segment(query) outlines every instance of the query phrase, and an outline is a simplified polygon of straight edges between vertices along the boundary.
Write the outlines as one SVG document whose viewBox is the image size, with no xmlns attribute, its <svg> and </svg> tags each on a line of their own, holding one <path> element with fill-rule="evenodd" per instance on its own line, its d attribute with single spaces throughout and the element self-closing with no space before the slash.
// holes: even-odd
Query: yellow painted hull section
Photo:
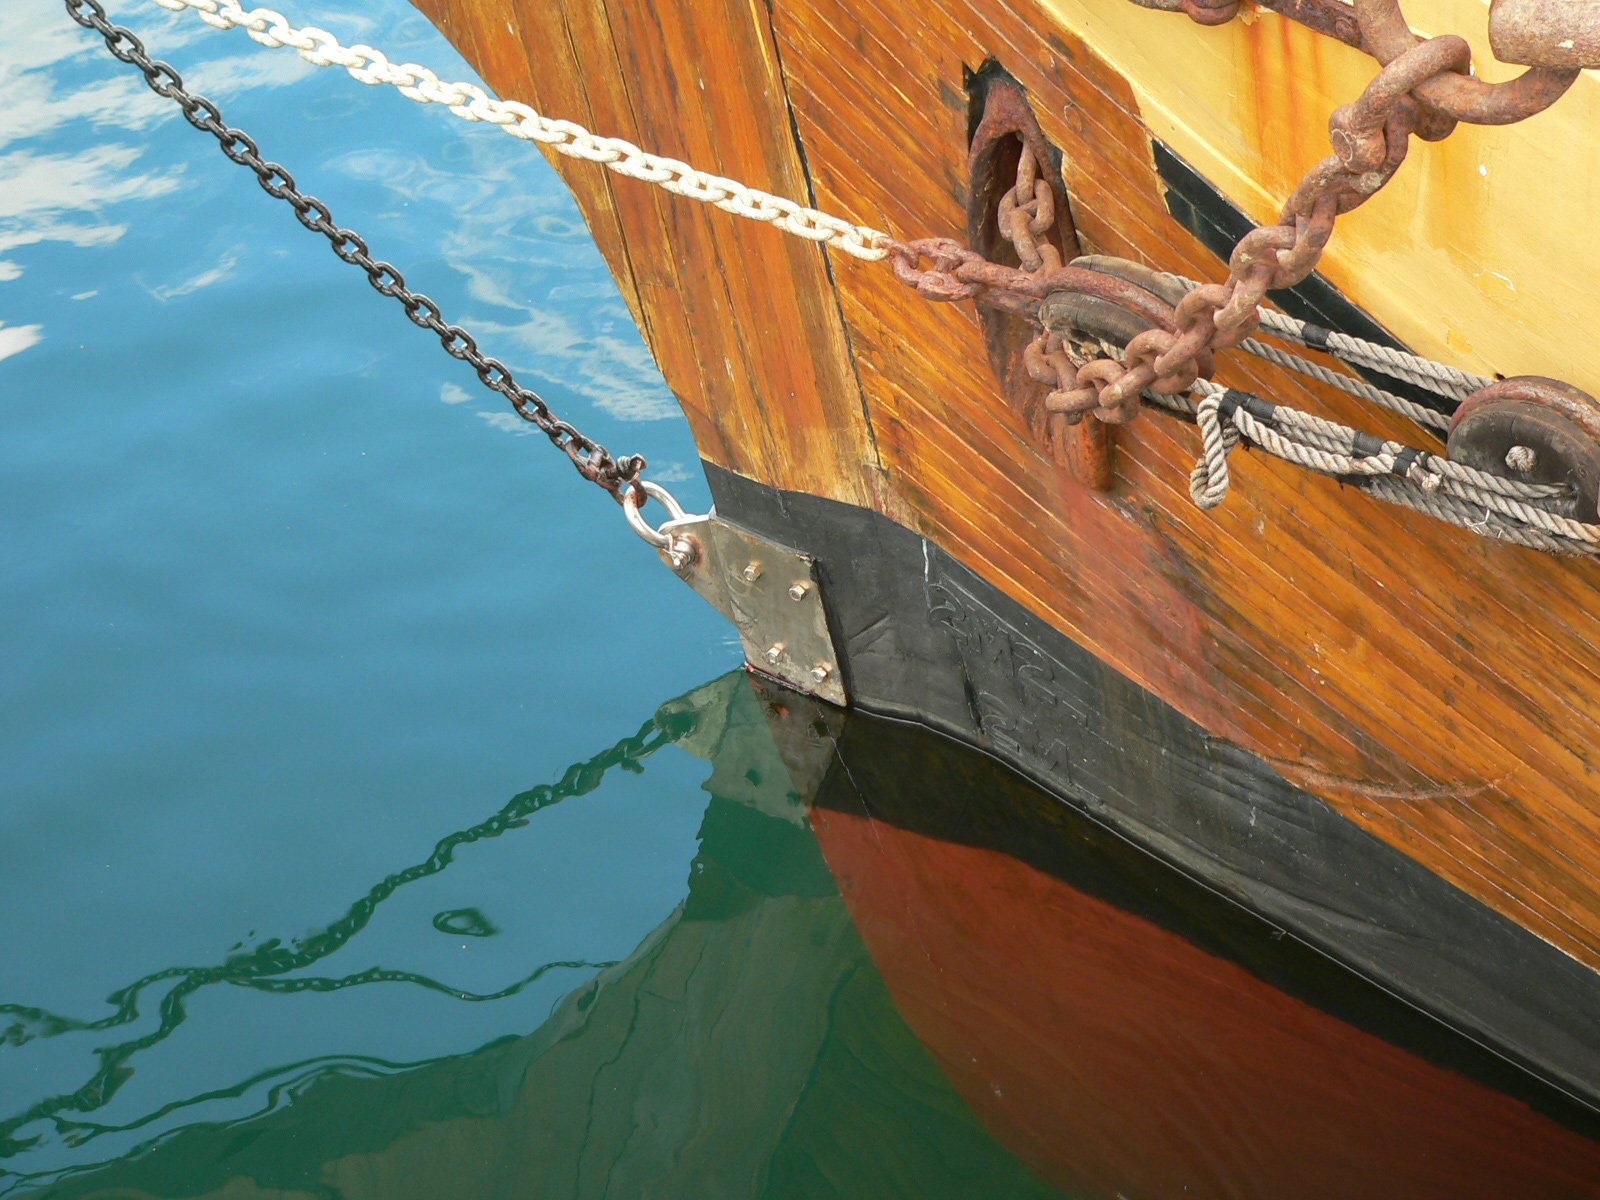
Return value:
<svg viewBox="0 0 1600 1200">
<path fill-rule="evenodd" d="M 1553 375 L 1600 394 L 1600 340 L 1587 332 L 1600 310 L 1594 295 L 1600 257 L 1600 79 L 1587 72 L 1553 107 L 1515 126 L 1459 128 L 1442 143 L 1413 141 L 1406 162 L 1383 191 L 1340 221 L 1321 269 L 1342 291 L 1420 353 L 1481 373 Z M 1328 152 L 1328 118 L 1337 106 L 1355 99 L 1379 69 L 1376 59 L 1269 10 L 1248 8 L 1223 27 L 1201 27 L 1180 14 L 1155 12 L 1124 2 L 1051 0 L 1050 9 L 1062 26 L 1079 36 L 1131 82 L 1146 125 L 1258 222 L 1272 222 L 1302 174 Z M 1473 45 L 1475 71 L 1489 81 L 1510 78 L 1522 70 L 1494 61 L 1488 45 L 1486 4 L 1437 0 L 1405 6 L 1412 28 L 1423 34 L 1457 33 Z"/>
</svg>

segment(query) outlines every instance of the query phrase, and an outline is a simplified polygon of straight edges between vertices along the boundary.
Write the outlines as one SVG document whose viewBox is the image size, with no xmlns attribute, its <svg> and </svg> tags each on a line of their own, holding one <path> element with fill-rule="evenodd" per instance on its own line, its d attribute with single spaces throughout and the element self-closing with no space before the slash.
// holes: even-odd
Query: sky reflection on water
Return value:
<svg viewBox="0 0 1600 1200">
<path fill-rule="evenodd" d="M 663 571 L 609 503 L 367 284 L 49 0 L 10 0 L 0 11 L 0 385 L 8 432 L 0 447 L 0 739 L 0 902 L 7 942 L 0 1001 L 96 1022 L 116 1013 L 115 991 L 158 971 L 213 963 L 325 927 L 359 889 L 512 794 L 655 705 L 738 662 L 736 643 L 720 618 Z M 568 417 L 619 451 L 643 450 L 691 507 L 707 503 L 690 438 L 567 194 L 532 148 L 180 17 L 132 1 L 111 8 L 275 157 Z M 482 995 L 509 988 L 543 963 L 600 964 L 627 956 L 683 897 L 703 801 L 700 765 L 689 759 L 621 780 L 588 806 L 552 814 L 517 844 L 473 846 L 471 871 L 425 881 L 385 906 L 351 947 L 316 966 L 333 977 L 381 966 Z M 458 1053 L 533 1027 L 596 966 L 556 968 L 499 1001 L 465 1004 L 409 982 L 284 997 L 228 986 L 193 999 L 180 1030 L 148 1048 L 91 1122 L 130 1126 L 196 1095 L 212 1098 L 130 1134 L 44 1129 L 0 1167 L 34 1174 L 97 1162 L 176 1122 L 234 1119 L 262 1105 L 267 1071 L 330 1054 L 395 1063 Z M 156 1031 L 166 980 L 151 983 L 127 1025 L 0 1045 L 0 1121 L 95 1077 L 101 1048 Z M 298 15 L 465 78 L 471 72 L 407 3 L 337 0 Z M 494 937 L 459 937 L 433 925 L 436 914 L 465 909 L 492 917 Z"/>
</svg>

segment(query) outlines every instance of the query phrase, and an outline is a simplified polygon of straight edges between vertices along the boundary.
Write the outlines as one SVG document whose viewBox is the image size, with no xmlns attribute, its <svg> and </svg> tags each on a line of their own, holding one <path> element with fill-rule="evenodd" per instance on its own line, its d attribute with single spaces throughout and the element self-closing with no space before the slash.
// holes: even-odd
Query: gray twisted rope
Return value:
<svg viewBox="0 0 1600 1200">
<path fill-rule="evenodd" d="M 1600 544 L 1600 528 L 1577 521 L 1569 515 L 1516 498 L 1448 481 L 1441 486 L 1431 487 L 1419 484 L 1424 492 L 1437 498 L 1454 498 L 1498 513 L 1524 525 L 1540 529 L 1548 533 L 1580 542 Z"/>
<path fill-rule="evenodd" d="M 1206 394 L 1195 407 L 1195 418 L 1202 435 L 1202 453 L 1191 472 L 1190 493 L 1195 504 L 1202 510 L 1214 509 L 1225 500 L 1230 484 L 1227 456 L 1239 442 L 1240 434 L 1231 423 L 1224 428 L 1219 419 L 1221 393 L 1225 390 L 1219 388 L 1216 392 Z"/>
<path fill-rule="evenodd" d="M 1347 375 L 1300 356 L 1255 339 L 1246 339 L 1239 348 L 1278 366 L 1295 371 L 1400 414 L 1425 427 L 1442 432 L 1448 430 L 1450 420 L 1449 416 L 1352 376 Z"/>
<path fill-rule="evenodd" d="M 1345 362 L 1367 367 L 1457 401 L 1491 383 L 1491 379 L 1413 354 L 1305 322 L 1281 312 L 1263 306 L 1258 309 L 1262 330 L 1300 345 L 1322 350 Z M 1163 276 L 1190 291 L 1200 286 L 1201 282 L 1163 272 Z"/>
<path fill-rule="evenodd" d="M 1379 498 L 1481 534 L 1552 553 L 1600 555 L 1600 525 L 1583 524 L 1569 515 L 1572 497 L 1568 488 L 1506 479 L 1390 441 L 1369 440 L 1370 451 L 1361 448 L 1367 434 L 1297 409 L 1271 405 L 1267 419 L 1240 402 L 1223 418 L 1222 402 L 1231 390 L 1203 379 L 1191 390 L 1202 397 L 1193 409 L 1202 437 L 1202 450 L 1190 477 L 1190 495 L 1202 510 L 1218 506 L 1231 486 L 1227 456 L 1242 441 L 1293 464 L 1352 483 Z M 1185 411 L 1172 397 L 1152 397 L 1169 409 Z M 1411 459 L 1400 474 L 1402 455 Z M 1234 393 L 1248 402 L 1257 398 Z"/>
<path fill-rule="evenodd" d="M 1484 536 L 1563 556 L 1600 556 L 1600 527 L 1571 523 L 1583 532 L 1582 536 L 1572 537 L 1506 521 L 1487 508 L 1461 498 L 1414 490 L 1402 480 L 1394 477 L 1380 477 L 1363 483 L 1363 489 L 1381 500 L 1427 515 Z"/>
<path fill-rule="evenodd" d="M 1475 491 L 1498 494 L 1509 498 L 1534 501 L 1564 501 L 1569 508 L 1573 499 L 1570 487 L 1559 484 L 1538 484 L 1495 475 L 1456 461 L 1429 456 L 1427 460 L 1427 469 L 1434 472 L 1443 480 L 1448 480 Z M 1423 484 L 1431 491 L 1436 485 Z"/>
<path fill-rule="evenodd" d="M 1296 409 L 1271 405 L 1269 423 L 1239 403 L 1223 418 L 1222 401 L 1231 389 L 1202 379 L 1190 391 L 1201 399 L 1145 393 L 1145 400 L 1197 421 L 1203 445 L 1190 477 L 1190 496 L 1202 510 L 1221 505 L 1231 484 L 1227 455 L 1242 442 L 1312 471 L 1344 480 L 1376 497 L 1485 536 L 1560 555 L 1600 556 L 1600 526 L 1577 521 L 1571 514 L 1574 500 L 1570 487 L 1527 482 L 1493 474 L 1392 441 L 1376 441 L 1354 429 Z M 1279 338 L 1323 351 L 1344 362 L 1372 369 L 1457 401 L 1494 382 L 1488 378 L 1260 308 L 1261 328 Z M 1450 416 L 1257 339 L 1246 339 L 1240 349 L 1401 414 L 1434 432 L 1448 431 Z M 1531 470 L 1526 451 L 1508 464 L 1512 469 Z M 1166 276 L 1190 290 L 1200 285 L 1180 276 Z M 1404 456 L 1410 456 L 1402 473 L 1397 470 Z M 1236 392 L 1245 401 L 1258 399 Z"/>
<path fill-rule="evenodd" d="M 1260 308 L 1262 327 L 1275 335 L 1302 345 L 1323 349 L 1341 360 L 1366 367 L 1458 400 L 1490 384 L 1493 380 L 1432 360 L 1331 330 L 1327 330 L 1270 309 Z"/>
</svg>

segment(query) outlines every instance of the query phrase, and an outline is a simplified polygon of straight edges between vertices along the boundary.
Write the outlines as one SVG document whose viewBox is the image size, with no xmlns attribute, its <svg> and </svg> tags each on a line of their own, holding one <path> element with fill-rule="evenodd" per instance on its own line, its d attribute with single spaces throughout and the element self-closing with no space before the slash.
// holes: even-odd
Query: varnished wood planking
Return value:
<svg viewBox="0 0 1600 1200">
<path fill-rule="evenodd" d="M 1593 930 L 1595 909 L 1588 882 L 1592 879 L 1593 834 L 1584 829 L 1572 830 L 1570 822 L 1545 820 L 1568 806 L 1571 790 L 1580 824 L 1585 825 L 1588 766 L 1581 753 L 1587 744 L 1579 741 L 1579 754 L 1564 755 L 1557 749 L 1557 762 L 1539 755 L 1537 732 L 1526 745 L 1518 725 L 1527 726 L 1526 713 L 1549 706 L 1575 715 L 1580 725 L 1592 728 L 1591 692 L 1580 689 L 1563 694 L 1548 687 L 1552 664 L 1560 671 L 1560 659 L 1572 659 L 1572 633 L 1558 622 L 1555 626 L 1563 648 L 1554 655 L 1555 663 L 1543 657 L 1531 662 L 1515 661 L 1489 671 L 1475 663 L 1466 664 L 1471 673 L 1457 679 L 1440 667 L 1450 660 L 1439 652 L 1442 643 L 1448 649 L 1449 637 L 1441 638 L 1417 652 L 1423 663 L 1423 694 L 1410 694 L 1408 671 L 1415 669 L 1411 663 L 1386 661 L 1342 662 L 1337 673 L 1321 670 L 1330 664 L 1318 661 L 1314 646 L 1300 640 L 1284 645 L 1281 629 L 1274 625 L 1250 627 L 1252 622 L 1261 620 L 1262 594 L 1273 587 L 1273 572 L 1258 560 L 1264 549 L 1258 545 L 1241 547 L 1242 553 L 1228 554 L 1227 549 L 1216 545 L 1214 527 L 1205 527 L 1193 536 L 1184 556 L 1188 562 L 1201 566 L 1196 575 L 1218 575 L 1218 567 L 1243 566 L 1227 588 L 1205 587 L 1198 594 L 1211 598 L 1217 629 L 1245 629 L 1270 657 L 1302 659 L 1322 677 L 1343 685 L 1344 696 L 1354 705 L 1341 711 L 1323 698 L 1300 705 L 1295 698 L 1262 686 L 1265 677 L 1253 673 L 1231 680 L 1243 695 L 1255 691 L 1267 705 L 1296 712 L 1296 722 L 1311 732 L 1311 744 L 1298 757 L 1308 757 L 1311 761 L 1336 762 L 1347 769 L 1320 772 L 1342 774 L 1373 791 L 1404 784 L 1405 765 L 1423 763 L 1430 779 L 1448 784 L 1459 783 L 1464 790 L 1476 791 L 1478 803 L 1466 805 L 1484 818 L 1481 822 L 1486 838 L 1501 838 L 1504 819 L 1498 810 L 1507 805 L 1508 763 L 1512 774 L 1537 774 L 1531 789 L 1525 779 L 1516 780 L 1515 794 L 1525 802 L 1530 792 L 1546 792 L 1542 804 L 1534 807 L 1541 814 L 1532 824 L 1533 846 L 1513 844 L 1495 883 L 1486 886 L 1472 849 L 1447 840 L 1432 853 L 1423 855 L 1480 895 L 1487 891 L 1504 907 L 1507 894 L 1519 894 L 1541 908 L 1560 903 L 1567 914 L 1563 926 Z M 1463 566 L 1484 558 L 1529 557 L 1498 548 L 1465 546 L 1470 538 L 1450 531 L 1426 531 L 1424 536 L 1458 546 L 1438 547 L 1420 558 L 1415 551 L 1417 517 L 1371 514 L 1380 525 L 1379 541 L 1405 547 L 1406 573 L 1394 580 L 1365 581 L 1369 591 L 1376 581 L 1404 604 L 1411 575 L 1427 560 L 1440 564 L 1433 574 L 1459 588 L 1462 581 L 1457 570 L 1445 566 L 1456 555 Z M 1504 691 L 1507 683 L 1494 675 L 1520 676 L 1526 667 L 1528 674 L 1521 686 L 1536 690 L 1538 698 L 1512 697 L 1504 708 L 1470 716 L 1452 739 L 1454 704 L 1441 704 L 1438 691 L 1426 691 L 1428 681 L 1445 684 L 1445 693 L 1457 697 L 1479 690 Z M 1327 732 L 1347 722 L 1366 725 L 1387 744 L 1388 763 L 1351 761 L 1336 754 L 1328 755 Z M 1316 559 L 1318 544 L 1288 548 L 1290 563 L 1306 560 L 1308 585 L 1289 593 L 1299 607 L 1320 594 L 1328 584 L 1340 578 L 1342 571 Z M 1321 481 L 1309 482 L 1279 470 L 1292 496 L 1280 511 L 1287 516 L 1308 492 L 1333 505 L 1354 505 L 1372 512 L 1369 500 L 1326 496 L 1333 486 Z M 1358 597 L 1357 608 L 1332 625 L 1332 630 L 1361 639 L 1371 635 L 1361 627 L 1374 625 L 1372 596 Z M 1159 248 L 1126 235 L 1139 232 L 1125 223 L 1115 231 L 1123 235 L 1114 249 L 1170 267 L 1172 259 Z M 1051 603 L 1050 592 L 1030 599 L 1036 609 L 1044 609 L 1056 623 L 1080 636 L 1084 613 L 1063 613 Z M 1047 130 L 1068 145 L 1069 164 L 1081 168 L 1095 161 L 1096 146 L 1087 143 L 1076 147 L 1046 118 Z M 956 522 L 948 524 L 941 540 L 958 551 L 977 551 L 976 559 L 983 562 L 982 549 L 954 529 Z M 1415 728 L 1418 724 L 1438 730 L 1441 745 L 1434 752 L 1416 747 Z M 1230 714 L 1208 710 L 1204 704 L 1186 710 L 1214 728 L 1225 727 Z M 1329 397 L 1327 407 L 1345 419 L 1364 419 L 1367 415 L 1349 401 Z M 1187 497 L 1179 497 L 1179 505 L 1166 509 L 1182 520 L 1212 520 L 1187 511 Z M 950 396 L 953 405 L 961 408 L 991 402 L 986 396 Z M 1404 610 L 1389 613 L 1388 626 L 1402 636 L 1407 634 Z M 1412 814 L 1412 820 L 1426 830 L 1442 818 L 1432 813 Z M 1531 877 L 1534 886 L 1503 887 L 1507 875 Z M 1540 562 L 1534 569 L 1570 575 L 1569 565 Z M 1127 646 L 1111 646 L 1109 657 L 1127 667 Z M 1549 788 L 1548 781 L 1562 777 L 1580 783 L 1575 789 Z M 1570 950 L 1592 947 L 1592 938 L 1585 936 L 1578 944 L 1569 936 L 1561 938 Z M 1072 100 L 1087 109 L 1095 93 L 1073 91 Z M 1244 602 L 1226 609 L 1216 603 L 1231 592 Z M 1260 504 L 1253 516 L 1272 522 L 1271 504 Z M 1048 87 L 1038 79 L 1023 79 L 1032 85 L 1037 102 Z M 1338 556 L 1342 537 L 1325 538 L 1328 550 Z M 1576 852 L 1564 852 L 1561 844 L 1575 831 Z M 1254 485 L 1248 464 L 1238 467 L 1247 487 Z M 1116 119 L 1116 105 L 1103 105 L 1104 120 Z M 1103 632 L 1091 641 L 1099 651 L 1109 640 Z M 1360 538 L 1372 536 L 1372 532 L 1358 528 L 1344 535 Z M 1477 791 L 1481 781 L 1487 779 L 1503 786 Z M 1500 636 L 1507 627 L 1497 618 L 1490 627 Z M 1582 662 L 1576 675 L 1585 682 L 1591 673 Z M 885 300 L 876 294 L 862 307 L 874 307 Z M 1167 241 L 1183 240 L 1168 224 Z M 1374 688 L 1372 683 L 1387 676 L 1391 686 Z M 870 392 L 874 384 L 866 369 L 862 372 Z M 1086 225 L 1081 204 L 1077 212 L 1081 229 Z M 1575 901 L 1562 894 L 1571 890 L 1581 893 Z M 1527 620 L 1526 610 L 1516 613 L 1518 624 Z M 1042 116 L 1056 106 L 1041 102 Z M 1173 462 L 1164 477 L 1171 488 Z M 864 364 L 870 361 L 866 351 L 857 346 Z M 797 109 L 804 115 L 806 106 L 797 98 Z M 1058 559 L 1070 552 L 1058 546 Z M 926 103 L 936 102 L 930 88 Z M 1207 554 L 1217 562 L 1206 567 Z M 973 342 L 969 353 L 980 353 Z M 1242 524 L 1243 514 L 1231 517 Z M 1074 56 L 1074 63 L 1082 61 L 1082 54 Z M 1150 678 L 1136 670 L 1135 677 Z M 1369 803 L 1367 809 L 1383 807 Z M 1557 933 L 1546 924 L 1546 932 Z M 1491 739 L 1473 745 L 1477 739 Z"/>
<path fill-rule="evenodd" d="M 744 469 L 805 477 L 813 490 L 826 490 L 844 478 L 856 501 L 866 502 L 877 466 L 822 253 L 810 244 L 552 155 L 575 192 L 659 363 L 692 420 L 703 454 Z M 805 178 L 790 130 L 770 29 L 762 14 L 740 0 L 545 4 L 473 1 L 421 5 L 479 66 L 497 90 L 661 153 L 705 164 L 787 195 L 804 195 Z"/>
<path fill-rule="evenodd" d="M 1590 795 L 1597 692 L 1589 645 L 1599 642 L 1590 569 L 1480 541 L 1244 454 L 1235 459 L 1236 493 L 1218 514 L 1195 512 L 1185 491 L 1195 435 L 1148 418 L 1121 440 L 1119 490 L 1108 499 L 1082 493 L 1035 451 L 994 389 L 971 311 L 918 301 L 881 269 L 836 258 L 837 306 L 814 250 L 739 223 L 580 165 L 566 167 L 602 244 L 638 306 L 652 346 L 711 460 L 758 479 L 878 507 L 925 531 L 1080 642 L 1217 733 L 1280 763 L 1284 772 L 1470 891 L 1591 963 L 1600 964 L 1599 837 Z M 685 2 L 645 12 L 622 3 L 560 11 L 508 0 L 426 0 L 499 88 L 708 166 L 803 197 L 800 156 L 821 205 L 907 235 L 958 233 L 963 223 L 963 71 L 994 55 L 1028 87 L 1049 136 L 1061 146 L 1085 247 L 1214 277 L 1218 264 L 1167 216 L 1132 88 L 1033 5 L 926 4 L 917 9 L 824 3 L 773 11 Z M 1230 366 L 1226 378 L 1368 427 L 1405 428 L 1345 396 L 1315 394 L 1270 368 Z M 537 62 L 549 62 L 543 30 L 558 16 L 566 41 L 556 70 L 538 76 L 472 42 L 496 43 L 507 6 Z M 754 77 L 721 61 L 741 54 L 767 74 L 768 90 L 743 95 Z M 794 147 L 782 94 L 770 90 L 779 58 L 801 147 Z M 719 254 L 744 274 L 689 269 Z M 874 452 L 888 471 L 882 491 L 869 478 Z M 730 125 L 721 111 L 732 104 L 757 115 Z"/>
</svg>

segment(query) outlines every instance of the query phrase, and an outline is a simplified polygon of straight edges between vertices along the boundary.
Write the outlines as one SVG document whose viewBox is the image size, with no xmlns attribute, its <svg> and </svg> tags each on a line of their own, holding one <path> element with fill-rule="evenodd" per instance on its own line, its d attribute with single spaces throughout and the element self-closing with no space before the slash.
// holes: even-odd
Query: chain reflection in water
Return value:
<svg viewBox="0 0 1600 1200">
<path fill-rule="evenodd" d="M 112 993 L 106 1000 L 115 1011 L 96 1020 L 77 1019 L 22 1004 L 0 1004 L 0 1017 L 9 1019 L 0 1034 L 0 1045 L 18 1047 L 36 1039 L 122 1027 L 139 1019 L 141 995 L 160 982 L 179 980 L 159 1003 L 159 1026 L 146 1035 L 94 1051 L 99 1065 L 90 1079 L 75 1091 L 42 1099 L 18 1114 L 0 1119 L 0 1158 L 13 1156 L 37 1144 L 38 1137 L 18 1136 L 19 1131 L 40 1120 L 54 1120 L 59 1132 L 80 1144 L 112 1128 L 69 1119 L 65 1114 L 91 1112 L 106 1106 L 133 1074 L 133 1056 L 166 1040 L 184 1023 L 188 998 L 213 985 L 226 984 L 271 993 L 328 992 L 362 984 L 385 982 L 409 983 L 465 1001 L 489 1001 L 513 996 L 556 969 L 601 969 L 614 964 L 579 960 L 548 962 L 509 986 L 490 993 L 472 993 L 413 972 L 374 968 L 344 977 L 282 977 L 320 961 L 346 945 L 369 924 L 378 907 L 403 886 L 440 873 L 452 862 L 458 849 L 524 827 L 532 815 L 564 800 L 594 791 L 612 768 L 642 774 L 643 760 L 694 731 L 698 714 L 692 709 L 668 704 L 630 736 L 592 757 L 569 767 L 558 781 L 522 792 L 486 820 L 440 839 L 428 858 L 384 878 L 350 906 L 343 916 L 315 934 L 288 943 L 276 937 L 209 967 L 174 967 L 154 972 Z M 137 1128 L 163 1114 L 162 1109 L 122 1128 Z"/>
</svg>

